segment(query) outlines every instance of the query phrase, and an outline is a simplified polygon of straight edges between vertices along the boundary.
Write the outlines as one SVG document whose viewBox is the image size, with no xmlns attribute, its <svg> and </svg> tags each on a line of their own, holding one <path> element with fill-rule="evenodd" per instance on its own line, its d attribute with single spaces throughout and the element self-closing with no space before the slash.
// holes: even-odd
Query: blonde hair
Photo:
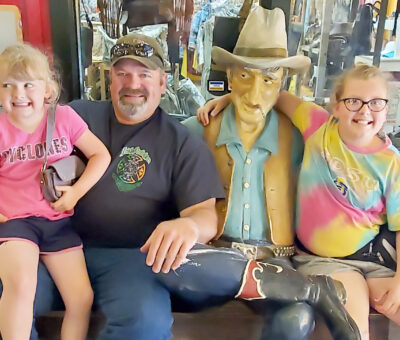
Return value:
<svg viewBox="0 0 400 340">
<path fill-rule="evenodd" d="M 388 85 L 387 80 L 381 71 L 376 66 L 372 66 L 362 63 L 358 63 L 340 75 L 337 79 L 334 86 L 333 90 L 331 94 L 331 103 L 335 103 L 339 101 L 343 94 L 347 79 L 353 79 L 368 80 L 377 77 L 382 79 L 387 91 Z"/>
<path fill-rule="evenodd" d="M 0 74 L 4 77 L 11 77 L 17 80 L 24 80 L 28 79 L 33 80 L 41 80 L 45 81 L 50 90 L 51 94 L 49 98 L 45 98 L 46 103 L 54 103 L 59 99 L 60 93 L 60 87 L 58 75 L 53 71 L 51 70 L 47 56 L 38 49 L 26 43 L 17 44 L 7 47 L 0 55 Z"/>
</svg>

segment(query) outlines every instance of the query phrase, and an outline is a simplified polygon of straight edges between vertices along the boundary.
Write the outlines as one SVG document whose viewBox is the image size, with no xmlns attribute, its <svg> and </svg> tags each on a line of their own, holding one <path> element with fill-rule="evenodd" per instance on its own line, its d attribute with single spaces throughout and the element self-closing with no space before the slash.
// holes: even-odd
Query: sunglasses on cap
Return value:
<svg viewBox="0 0 400 340">
<path fill-rule="evenodd" d="M 124 43 L 115 45 L 112 48 L 110 53 L 111 61 L 113 61 L 118 58 L 129 55 L 132 55 L 146 58 L 150 58 L 154 55 L 161 58 L 158 54 L 155 54 L 155 52 L 154 48 L 150 45 L 143 42 L 139 42 L 141 43 L 133 44 L 128 44 Z"/>
</svg>

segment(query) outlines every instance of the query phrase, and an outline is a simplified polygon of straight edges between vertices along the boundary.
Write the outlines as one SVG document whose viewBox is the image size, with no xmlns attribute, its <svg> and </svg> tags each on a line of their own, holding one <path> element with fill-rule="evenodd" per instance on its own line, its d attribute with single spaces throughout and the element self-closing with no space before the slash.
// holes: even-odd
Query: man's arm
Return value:
<svg viewBox="0 0 400 340">
<path fill-rule="evenodd" d="M 207 200 L 183 209 L 180 213 L 180 217 L 176 219 L 160 223 L 149 237 L 145 244 L 141 247 L 141 251 L 147 253 L 146 264 L 153 267 L 153 272 L 157 273 L 161 271 L 167 274 L 170 269 L 175 270 L 181 265 L 190 249 L 197 243 L 205 243 L 212 239 L 217 233 L 217 215 L 215 207 L 215 197 Z"/>
<path fill-rule="evenodd" d="M 186 208 L 180 212 L 181 218 L 188 218 L 192 220 L 196 225 L 199 231 L 198 236 L 197 243 L 206 243 L 213 239 L 217 232 L 217 214 L 215 206 L 216 200 L 215 198 L 212 198 L 192 206 Z"/>
</svg>

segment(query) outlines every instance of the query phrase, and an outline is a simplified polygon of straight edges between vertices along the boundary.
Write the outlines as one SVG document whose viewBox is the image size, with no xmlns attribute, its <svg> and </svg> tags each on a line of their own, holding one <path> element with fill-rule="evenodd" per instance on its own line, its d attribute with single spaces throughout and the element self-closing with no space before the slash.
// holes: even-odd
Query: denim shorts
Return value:
<svg viewBox="0 0 400 340">
<path fill-rule="evenodd" d="M 41 217 L 28 217 L 24 218 L 12 219 L 6 222 L 0 224 L 0 244 L 12 240 L 18 240 L 31 242 L 37 245 L 41 254 L 49 254 L 83 248 L 80 236 L 72 229 L 72 222 L 70 217 L 52 221 Z"/>
<path fill-rule="evenodd" d="M 358 272 L 366 278 L 375 278 L 392 277 L 396 274 L 394 271 L 386 267 L 376 263 L 368 261 L 364 261 L 323 257 L 310 254 L 300 254 L 292 257 L 295 269 L 306 275 L 328 275 L 340 272 L 347 272 L 352 271 Z"/>
</svg>

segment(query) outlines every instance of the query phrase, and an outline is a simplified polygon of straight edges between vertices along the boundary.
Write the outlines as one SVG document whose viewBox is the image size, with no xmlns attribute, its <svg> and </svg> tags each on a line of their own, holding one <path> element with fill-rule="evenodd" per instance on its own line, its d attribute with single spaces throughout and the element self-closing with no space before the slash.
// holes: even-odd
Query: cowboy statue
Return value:
<svg viewBox="0 0 400 340">
<path fill-rule="evenodd" d="M 266 316 L 261 339 L 306 339 L 314 326 L 313 309 L 322 315 L 335 340 L 360 339 L 358 328 L 345 310 L 339 297 L 345 295 L 344 288 L 327 276 L 305 277 L 291 268 L 289 257 L 294 254 L 293 239 L 293 222 L 295 182 L 295 175 L 302 156 L 302 141 L 288 120 L 273 109 L 285 77 L 288 72 L 294 73 L 309 67 L 309 58 L 302 56 L 287 57 L 287 47 L 284 14 L 281 9 L 268 10 L 257 6 L 249 15 L 242 29 L 233 54 L 218 47 L 212 47 L 212 58 L 216 67 L 227 71 L 232 103 L 220 115 L 213 117 L 202 133 L 215 158 L 226 192 L 226 199 L 217 202 L 219 225 L 217 239 L 210 245 L 197 245 L 189 252 L 186 262 L 175 271 L 167 274 L 159 274 L 159 278 L 169 290 L 187 302 L 203 306 L 211 306 L 224 303 L 234 298 L 247 300 L 251 307 Z M 195 119 L 186 124 L 199 131 L 202 127 Z"/>
</svg>

